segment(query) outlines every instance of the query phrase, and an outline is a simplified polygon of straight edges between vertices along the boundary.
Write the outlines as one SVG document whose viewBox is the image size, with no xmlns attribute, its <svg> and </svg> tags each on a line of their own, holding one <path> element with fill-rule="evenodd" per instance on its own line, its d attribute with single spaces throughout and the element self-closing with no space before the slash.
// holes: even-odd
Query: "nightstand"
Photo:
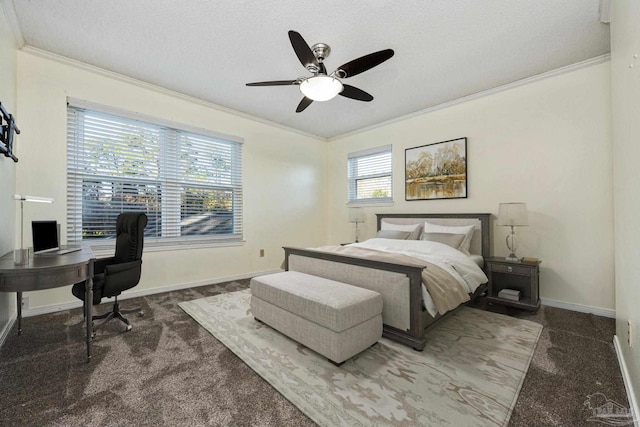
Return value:
<svg viewBox="0 0 640 427">
<path fill-rule="evenodd" d="M 509 261 L 504 258 L 486 258 L 486 267 L 488 279 L 487 302 L 509 306 L 536 312 L 540 308 L 539 289 L 539 268 L 540 262 L 533 264 Z M 498 297 L 498 293 L 504 288 L 520 291 L 520 297 L 519 301 L 514 301 L 507 299 Z"/>
</svg>

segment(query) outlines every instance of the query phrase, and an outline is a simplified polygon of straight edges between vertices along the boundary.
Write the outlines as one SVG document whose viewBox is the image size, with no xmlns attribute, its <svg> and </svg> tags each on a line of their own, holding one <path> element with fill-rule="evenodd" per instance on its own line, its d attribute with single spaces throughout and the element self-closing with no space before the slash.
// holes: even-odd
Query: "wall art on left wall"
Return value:
<svg viewBox="0 0 640 427">
<path fill-rule="evenodd" d="M 405 197 L 406 201 L 441 199 L 467 198 L 467 166 L 466 149 L 467 137 L 455 139 L 411 148 L 405 150 Z"/>
</svg>

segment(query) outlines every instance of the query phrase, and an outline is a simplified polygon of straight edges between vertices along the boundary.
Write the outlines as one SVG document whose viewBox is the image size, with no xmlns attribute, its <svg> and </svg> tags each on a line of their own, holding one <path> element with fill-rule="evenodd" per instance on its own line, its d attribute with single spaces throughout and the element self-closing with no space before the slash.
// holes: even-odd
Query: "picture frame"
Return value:
<svg viewBox="0 0 640 427">
<path fill-rule="evenodd" d="M 467 198 L 467 137 L 454 139 L 405 149 L 405 200 L 409 201 L 422 200 L 449 199 Z"/>
</svg>

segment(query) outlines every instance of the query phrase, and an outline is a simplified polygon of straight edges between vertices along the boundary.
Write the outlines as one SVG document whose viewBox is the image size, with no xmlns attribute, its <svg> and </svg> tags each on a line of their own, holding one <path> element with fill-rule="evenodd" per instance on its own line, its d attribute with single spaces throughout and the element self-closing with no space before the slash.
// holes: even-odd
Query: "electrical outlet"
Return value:
<svg viewBox="0 0 640 427">
<path fill-rule="evenodd" d="M 21 303 L 22 305 L 22 310 L 26 310 L 29 309 L 29 297 L 27 296 L 23 296 L 22 299 Z"/>
<path fill-rule="evenodd" d="M 265 253 L 264 249 L 260 249 L 259 255 L 260 257 L 264 257 L 264 253 Z"/>
<path fill-rule="evenodd" d="M 627 322 L 627 326 L 628 332 L 627 330 L 628 341 L 628 345 L 631 349 L 632 345 L 632 331 L 631 322 L 629 319 Z"/>
</svg>

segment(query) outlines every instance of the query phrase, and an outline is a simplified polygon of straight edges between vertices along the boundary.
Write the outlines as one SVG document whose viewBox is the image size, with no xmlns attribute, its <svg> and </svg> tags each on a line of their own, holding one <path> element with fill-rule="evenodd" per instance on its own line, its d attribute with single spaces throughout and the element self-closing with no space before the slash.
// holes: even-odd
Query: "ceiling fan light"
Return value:
<svg viewBox="0 0 640 427">
<path fill-rule="evenodd" d="M 300 90 L 304 95 L 306 97 L 314 101 L 326 101 L 331 99 L 338 95 L 343 89 L 342 83 L 336 78 L 324 75 L 316 76 L 303 80 L 300 84 Z"/>
</svg>

